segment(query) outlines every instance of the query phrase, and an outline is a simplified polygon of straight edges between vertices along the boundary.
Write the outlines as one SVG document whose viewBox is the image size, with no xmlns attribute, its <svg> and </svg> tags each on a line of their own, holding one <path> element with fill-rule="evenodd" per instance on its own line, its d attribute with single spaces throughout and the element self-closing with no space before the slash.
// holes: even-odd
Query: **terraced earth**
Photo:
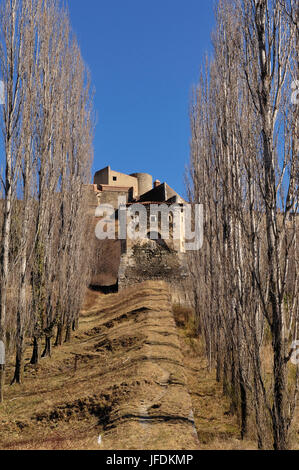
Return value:
<svg viewBox="0 0 299 470">
<path fill-rule="evenodd" d="M 104 295 L 91 291 L 81 315 L 80 327 L 71 343 L 55 349 L 51 358 L 43 359 L 38 367 L 27 365 L 24 386 L 6 387 L 6 400 L 0 412 L 1 449 L 73 449 L 198 449 L 199 445 L 193 414 L 191 399 L 187 387 L 179 334 L 174 320 L 168 287 L 166 283 L 149 281 L 116 294 Z M 8 376 L 12 374 L 12 367 L 9 367 Z M 27 362 L 31 353 L 29 348 Z"/>
<path fill-rule="evenodd" d="M 255 443 L 249 440 L 240 441 L 238 417 L 230 413 L 229 400 L 223 396 L 221 385 L 215 381 L 215 370 L 209 370 L 201 339 L 195 334 L 190 313 L 180 307 L 171 305 L 169 285 L 161 281 L 147 281 L 117 293 L 105 295 L 89 289 L 81 316 L 79 329 L 74 334 L 71 343 L 53 349 L 52 357 L 43 359 L 38 366 L 30 366 L 31 348 L 29 344 L 26 353 L 25 381 L 22 386 L 8 385 L 13 376 L 13 363 L 8 363 L 4 405 L 0 405 L 0 449 L 81 449 L 100 450 L 145 449 L 156 450 L 171 449 L 176 450 L 211 449 L 256 449 Z"/>
</svg>

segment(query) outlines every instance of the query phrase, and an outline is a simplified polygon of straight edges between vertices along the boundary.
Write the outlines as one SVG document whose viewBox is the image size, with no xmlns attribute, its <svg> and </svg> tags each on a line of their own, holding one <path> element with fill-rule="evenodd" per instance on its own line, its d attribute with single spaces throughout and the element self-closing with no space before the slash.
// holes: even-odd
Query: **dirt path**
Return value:
<svg viewBox="0 0 299 470">
<path fill-rule="evenodd" d="M 199 445 L 194 423 L 191 399 L 187 387 L 179 335 L 173 318 L 167 284 L 149 281 L 116 294 L 107 295 L 91 294 L 81 318 L 80 327 L 71 344 L 55 349 L 52 359 L 44 359 L 38 367 L 26 366 L 26 378 L 23 386 L 6 388 L 6 401 L 0 410 L 1 448 L 24 449 L 198 449 Z M 97 443 L 101 434 L 101 446 Z M 10 366 L 8 376 L 13 373 Z M 28 348 L 28 360 L 31 352 Z M 77 367 L 75 371 L 75 354 Z"/>
</svg>

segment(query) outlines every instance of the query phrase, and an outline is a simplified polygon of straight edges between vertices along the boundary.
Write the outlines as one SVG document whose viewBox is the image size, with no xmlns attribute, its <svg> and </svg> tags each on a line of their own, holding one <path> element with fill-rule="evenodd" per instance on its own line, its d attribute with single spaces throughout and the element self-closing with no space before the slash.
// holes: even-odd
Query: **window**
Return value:
<svg viewBox="0 0 299 470">
<path fill-rule="evenodd" d="M 113 181 L 117 181 L 117 177 L 115 176 L 113 176 Z"/>
</svg>

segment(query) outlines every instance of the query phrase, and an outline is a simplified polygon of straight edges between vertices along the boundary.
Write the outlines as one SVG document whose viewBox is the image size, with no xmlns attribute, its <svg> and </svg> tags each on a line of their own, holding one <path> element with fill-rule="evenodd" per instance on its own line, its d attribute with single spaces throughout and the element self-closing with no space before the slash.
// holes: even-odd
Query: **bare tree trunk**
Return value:
<svg viewBox="0 0 299 470">
<path fill-rule="evenodd" d="M 36 336 L 34 336 L 33 339 L 33 350 L 31 359 L 30 363 L 33 365 L 37 365 L 39 363 L 40 357 L 40 339 Z"/>
<path fill-rule="evenodd" d="M 42 355 L 43 359 L 45 357 L 51 357 L 51 338 L 50 336 L 46 336 L 45 339 L 45 347 L 43 352 Z"/>
<path fill-rule="evenodd" d="M 66 343 L 70 343 L 71 339 L 71 332 L 72 330 L 71 325 L 69 322 L 66 327 L 65 342 Z"/>
<path fill-rule="evenodd" d="M 18 97 L 20 89 L 20 59 L 22 44 L 17 44 L 17 30 L 18 26 L 17 13 L 17 5 L 16 0 L 10 2 L 5 4 L 1 19 L 1 28 L 5 45 L 5 49 L 2 48 L 0 57 L 1 65 L 1 70 L 5 71 L 4 76 L 4 88 L 6 92 L 6 102 L 4 105 L 4 114 L 5 166 L 4 190 L 5 198 L 3 219 L 4 217 L 1 252 L 0 304 L 0 338 L 6 346 L 6 325 L 7 303 L 7 295 L 9 276 L 9 265 L 10 237 L 12 214 L 12 205 L 14 194 L 16 187 L 16 177 L 15 172 L 18 162 L 13 157 L 13 141 L 18 124 L 19 119 L 18 115 L 19 107 Z M 0 369 L 0 399 L 3 398 L 3 388 L 5 381 L 5 366 Z"/>
<path fill-rule="evenodd" d="M 55 347 L 61 346 L 63 342 L 63 325 L 60 321 L 59 324 L 57 326 L 57 331 L 55 343 Z"/>
<path fill-rule="evenodd" d="M 11 383 L 14 384 L 12 383 L 22 384 L 24 379 L 24 338 L 22 334 L 17 331 L 16 352 L 15 366 L 15 370 L 13 379 Z"/>
</svg>

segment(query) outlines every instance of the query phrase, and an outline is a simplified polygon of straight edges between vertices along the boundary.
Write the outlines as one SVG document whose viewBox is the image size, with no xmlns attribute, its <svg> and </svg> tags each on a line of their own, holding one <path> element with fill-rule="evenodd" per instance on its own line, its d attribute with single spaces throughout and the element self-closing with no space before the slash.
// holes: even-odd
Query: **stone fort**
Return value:
<svg viewBox="0 0 299 470">
<path fill-rule="evenodd" d="M 191 290 L 186 288 L 188 277 L 187 257 L 185 253 L 183 232 L 179 240 L 174 240 L 172 236 L 172 230 L 174 223 L 173 216 L 170 211 L 169 215 L 170 235 L 169 240 L 162 240 L 159 234 L 154 241 L 149 230 L 146 239 L 135 242 L 128 239 L 124 240 L 98 240 L 99 254 L 97 262 L 97 268 L 94 274 L 93 285 L 100 288 L 108 288 L 113 285 L 120 289 L 136 283 L 151 279 L 160 279 L 168 281 L 173 302 L 183 304 L 191 304 L 187 292 Z M 126 174 L 113 170 L 108 166 L 95 173 L 93 184 L 88 187 L 88 201 L 90 212 L 95 218 L 96 208 L 101 205 L 108 204 L 114 207 L 117 220 L 118 202 L 120 196 L 125 200 L 128 208 L 133 204 L 138 203 L 144 205 L 150 218 L 149 210 L 150 206 L 165 204 L 169 206 L 176 205 L 181 211 L 183 218 L 183 206 L 187 202 L 165 182 L 155 181 L 149 173 L 138 173 Z"/>
<path fill-rule="evenodd" d="M 185 203 L 184 199 L 180 196 L 166 183 L 162 183 L 158 180 L 153 181 L 153 177 L 146 173 L 134 173 L 129 175 L 114 171 L 109 166 L 95 173 L 94 178 L 94 190 L 97 194 L 100 204 L 107 203 L 117 206 L 117 200 L 119 195 L 122 195 L 126 197 L 127 203 L 140 202 L 164 202 L 173 204 L 174 203 Z"/>
</svg>

